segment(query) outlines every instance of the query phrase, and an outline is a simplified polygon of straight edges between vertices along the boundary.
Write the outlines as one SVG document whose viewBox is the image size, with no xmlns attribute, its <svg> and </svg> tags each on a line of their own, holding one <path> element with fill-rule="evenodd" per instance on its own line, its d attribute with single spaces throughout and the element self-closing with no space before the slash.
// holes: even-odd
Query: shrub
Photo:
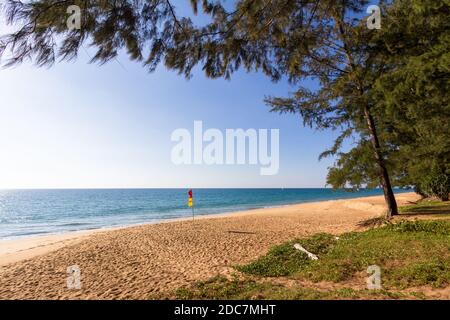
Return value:
<svg viewBox="0 0 450 320">
<path fill-rule="evenodd" d="M 450 185 L 450 174 L 446 173 L 441 169 L 435 166 L 428 175 L 423 178 L 418 187 L 419 190 L 424 194 L 431 197 L 437 197 L 443 201 L 449 201 Z"/>
</svg>

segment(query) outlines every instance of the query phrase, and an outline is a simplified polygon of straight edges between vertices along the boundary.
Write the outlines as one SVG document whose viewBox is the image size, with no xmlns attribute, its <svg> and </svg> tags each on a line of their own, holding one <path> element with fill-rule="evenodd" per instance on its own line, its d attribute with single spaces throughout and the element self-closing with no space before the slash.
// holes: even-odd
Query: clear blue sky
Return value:
<svg viewBox="0 0 450 320">
<path fill-rule="evenodd" d="M 163 67 L 151 75 L 138 64 L 131 62 L 124 56 L 101 67 L 87 62 L 91 53 L 82 50 L 76 63 L 60 63 L 49 69 L 40 69 L 28 64 L 0 71 L 0 188 L 93 188 L 138 187 L 324 187 L 327 169 L 332 163 L 332 159 L 318 161 L 318 155 L 333 143 L 334 132 L 319 132 L 303 127 L 299 116 L 270 114 L 262 99 L 267 95 L 285 96 L 291 89 L 286 82 L 273 83 L 261 74 L 238 72 L 231 81 L 206 79 L 201 72 L 196 72 L 190 81 Z M 209 166 L 205 165 L 177 166 L 171 162 L 170 153 L 174 144 L 170 139 L 171 132 L 178 128 L 192 129 L 194 120 L 202 120 L 206 128 L 217 128 L 223 130 L 227 128 L 280 128 L 280 171 L 275 176 L 259 176 L 259 166 Z"/>
</svg>

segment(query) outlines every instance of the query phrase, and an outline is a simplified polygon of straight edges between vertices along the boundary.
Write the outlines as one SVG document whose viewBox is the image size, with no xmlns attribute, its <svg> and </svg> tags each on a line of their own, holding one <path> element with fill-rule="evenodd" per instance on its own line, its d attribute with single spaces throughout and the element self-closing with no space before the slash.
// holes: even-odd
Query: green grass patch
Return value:
<svg viewBox="0 0 450 320">
<path fill-rule="evenodd" d="M 424 199 L 419 201 L 415 204 L 399 207 L 399 211 L 400 215 L 408 215 L 412 216 L 417 215 L 430 215 L 443 217 L 447 218 L 450 217 L 450 201 L 444 202 L 440 201 L 431 199 Z"/>
<path fill-rule="evenodd" d="M 387 230 L 392 230 L 396 232 L 403 232 L 407 233 L 422 232 L 433 235 L 445 235 L 450 236 L 450 220 L 446 221 L 428 220 L 424 220 L 422 221 L 402 221 L 398 223 L 387 226 Z"/>
<path fill-rule="evenodd" d="M 308 265 L 310 262 L 306 254 L 294 249 L 293 246 L 296 242 L 300 244 L 309 251 L 314 253 L 319 256 L 327 253 L 336 241 L 333 235 L 321 233 L 305 239 L 299 239 L 276 246 L 270 249 L 269 253 L 252 263 L 242 266 L 237 266 L 236 269 L 242 272 L 262 276 L 276 277 L 292 275 Z"/>
<path fill-rule="evenodd" d="M 176 291 L 176 298 L 185 300 L 198 299 L 250 299 L 254 293 L 255 294 L 263 289 L 261 285 L 252 280 L 241 280 L 237 278 L 230 280 L 222 276 L 217 276 L 205 281 L 198 282 L 191 288 L 181 288 Z"/>
<path fill-rule="evenodd" d="M 450 284 L 450 220 L 437 220 L 433 221 L 406 221 L 362 232 L 355 232 L 342 235 L 337 242 L 332 235 L 321 234 L 308 238 L 288 242 L 272 248 L 266 255 L 251 263 L 237 268 L 241 272 L 258 276 L 272 277 L 287 276 L 311 280 L 316 282 L 323 281 L 341 282 L 349 280 L 361 273 L 366 274 L 367 267 L 371 265 L 377 265 L 381 267 L 382 273 L 382 285 L 386 288 L 405 288 L 414 286 L 429 285 L 436 287 L 443 287 Z M 314 261 L 307 258 L 306 254 L 297 250 L 293 247 L 294 243 L 299 243 L 309 251 L 319 256 L 319 260 Z"/>
<path fill-rule="evenodd" d="M 236 278 L 230 280 L 222 276 L 218 276 L 205 281 L 196 283 L 195 285 L 188 288 L 180 288 L 175 293 L 175 298 L 181 300 L 190 300 L 194 299 L 207 300 L 308 300 L 365 299 L 403 299 L 407 298 L 422 299 L 421 294 L 413 293 L 403 294 L 403 293 L 384 290 L 371 291 L 367 290 L 356 290 L 349 288 L 345 288 L 326 291 L 309 288 L 295 287 L 285 287 L 285 286 L 268 282 L 259 282 L 252 279 L 240 278 Z"/>
</svg>

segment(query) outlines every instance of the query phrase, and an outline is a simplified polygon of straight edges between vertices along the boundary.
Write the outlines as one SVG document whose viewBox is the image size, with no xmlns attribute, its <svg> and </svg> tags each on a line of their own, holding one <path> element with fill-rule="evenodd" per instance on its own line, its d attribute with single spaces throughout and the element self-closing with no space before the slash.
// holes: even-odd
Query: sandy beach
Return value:
<svg viewBox="0 0 450 320">
<path fill-rule="evenodd" d="M 12 240 L 0 241 L 0 299 L 147 299 L 156 294 L 170 291 L 198 280 L 203 280 L 219 274 L 227 275 L 233 272 L 232 266 L 250 261 L 267 252 L 269 247 L 280 242 L 321 232 L 337 234 L 360 229 L 359 222 L 382 215 L 385 209 L 383 196 L 370 197 L 299 204 L 275 208 L 260 209 L 198 218 L 195 222 L 184 220 L 108 230 L 97 230 Z M 80 266 L 82 288 L 77 291 L 66 287 L 67 267 L 74 265 Z M 403 193 L 396 196 L 399 205 L 405 205 L 420 198 L 415 193 Z"/>
</svg>

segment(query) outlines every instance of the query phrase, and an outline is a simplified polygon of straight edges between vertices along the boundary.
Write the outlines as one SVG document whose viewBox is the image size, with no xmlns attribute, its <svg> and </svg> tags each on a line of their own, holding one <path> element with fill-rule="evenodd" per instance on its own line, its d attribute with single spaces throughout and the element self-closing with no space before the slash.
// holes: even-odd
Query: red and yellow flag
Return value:
<svg viewBox="0 0 450 320">
<path fill-rule="evenodd" d="M 188 191 L 189 198 L 188 199 L 188 206 L 191 207 L 193 206 L 193 196 L 192 189 Z"/>
</svg>

